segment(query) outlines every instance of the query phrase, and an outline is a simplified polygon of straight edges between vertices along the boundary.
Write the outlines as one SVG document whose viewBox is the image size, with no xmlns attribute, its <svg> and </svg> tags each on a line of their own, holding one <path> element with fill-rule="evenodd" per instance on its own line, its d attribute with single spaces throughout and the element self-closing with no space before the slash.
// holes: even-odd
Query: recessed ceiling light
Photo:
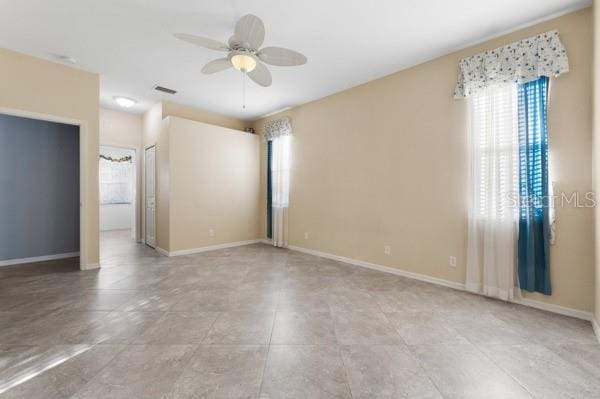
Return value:
<svg viewBox="0 0 600 399">
<path fill-rule="evenodd" d="M 129 108 L 135 105 L 138 102 L 134 99 L 128 98 L 129 97 L 118 96 L 114 96 L 113 98 L 116 103 L 120 106 L 124 108 Z"/>
<path fill-rule="evenodd" d="M 72 64 L 76 64 L 77 62 L 78 61 L 74 58 L 70 56 L 64 54 L 60 54 L 52 53 L 50 55 L 59 61 L 65 63 Z"/>
</svg>

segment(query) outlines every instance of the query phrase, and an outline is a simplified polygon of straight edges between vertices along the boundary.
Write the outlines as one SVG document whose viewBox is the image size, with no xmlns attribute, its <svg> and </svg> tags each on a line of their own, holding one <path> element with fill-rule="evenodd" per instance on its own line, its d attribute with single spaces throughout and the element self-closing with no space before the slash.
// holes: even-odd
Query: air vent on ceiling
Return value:
<svg viewBox="0 0 600 399">
<path fill-rule="evenodd" d="M 170 94 L 175 94 L 178 92 L 175 90 L 171 89 L 158 85 L 156 85 L 152 88 L 155 90 Z"/>
</svg>

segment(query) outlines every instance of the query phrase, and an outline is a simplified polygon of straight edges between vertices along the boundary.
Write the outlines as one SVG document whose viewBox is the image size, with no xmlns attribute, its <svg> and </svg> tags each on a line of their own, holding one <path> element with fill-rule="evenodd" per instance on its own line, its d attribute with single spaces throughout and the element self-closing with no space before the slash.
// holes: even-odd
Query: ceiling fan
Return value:
<svg viewBox="0 0 600 399">
<path fill-rule="evenodd" d="M 213 50 L 228 52 L 227 57 L 221 58 L 209 62 L 200 70 L 205 74 L 211 74 L 233 67 L 249 77 L 255 82 L 264 87 L 269 87 L 272 83 L 271 73 L 263 63 L 278 66 L 295 66 L 304 64 L 308 61 L 304 55 L 292 50 L 280 47 L 267 47 L 260 49 L 265 37 L 265 28 L 261 19 L 251 14 L 247 14 L 236 23 L 233 36 L 229 37 L 228 44 L 208 38 L 189 34 L 177 33 L 174 36 L 187 42 Z"/>
</svg>

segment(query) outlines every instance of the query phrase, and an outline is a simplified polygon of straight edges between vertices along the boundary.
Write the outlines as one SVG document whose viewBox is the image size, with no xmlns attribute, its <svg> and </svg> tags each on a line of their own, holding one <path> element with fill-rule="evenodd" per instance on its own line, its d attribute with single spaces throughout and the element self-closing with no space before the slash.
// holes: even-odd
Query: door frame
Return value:
<svg viewBox="0 0 600 399">
<path fill-rule="evenodd" d="M 141 200 L 143 196 L 140 192 L 143 188 L 142 179 L 142 170 L 143 164 L 140 159 L 139 152 L 140 148 L 134 145 L 120 144 L 121 143 L 110 142 L 101 142 L 99 146 L 115 147 L 134 151 L 135 169 L 135 196 L 134 201 L 135 223 L 134 240 L 139 243 L 142 242 L 142 231 Z"/>
<path fill-rule="evenodd" d="M 143 163 L 142 174 L 143 172 L 143 181 L 142 190 L 143 206 L 142 213 L 143 227 L 142 225 L 143 236 L 142 240 L 144 244 L 151 248 L 156 250 L 157 246 L 157 239 L 156 235 L 157 231 L 156 224 L 156 196 L 157 192 L 156 167 L 156 144 L 152 144 L 144 146 Z M 155 212 L 154 217 L 155 239 L 155 247 L 150 246 L 147 242 L 146 227 L 147 229 L 146 214 L 146 182 L 147 178 L 146 173 L 146 151 L 151 148 L 154 148 L 155 153 L 154 170 L 154 178 Z"/>
<path fill-rule="evenodd" d="M 95 269 L 100 267 L 99 263 L 88 263 L 87 254 L 87 247 L 92 245 L 91 238 L 86 235 L 86 227 L 89 222 L 87 212 L 86 190 L 87 176 L 87 146 L 89 133 L 87 121 L 59 116 L 11 108 L 0 107 L 0 114 L 52 122 L 62 123 L 79 127 L 79 161 L 80 191 L 79 195 L 80 209 L 80 222 L 79 243 L 80 269 L 83 270 Z M 95 245 L 99 245 L 99 228 L 97 233 L 98 241 Z"/>
</svg>

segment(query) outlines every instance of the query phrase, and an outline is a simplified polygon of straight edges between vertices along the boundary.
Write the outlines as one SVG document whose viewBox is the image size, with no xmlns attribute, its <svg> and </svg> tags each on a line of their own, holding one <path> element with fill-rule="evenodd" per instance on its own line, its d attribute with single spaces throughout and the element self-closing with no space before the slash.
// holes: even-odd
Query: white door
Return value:
<svg viewBox="0 0 600 399">
<path fill-rule="evenodd" d="M 156 228 L 155 223 L 155 146 L 146 149 L 145 154 L 145 243 L 150 247 L 154 248 L 156 244 L 155 232 Z"/>
</svg>

